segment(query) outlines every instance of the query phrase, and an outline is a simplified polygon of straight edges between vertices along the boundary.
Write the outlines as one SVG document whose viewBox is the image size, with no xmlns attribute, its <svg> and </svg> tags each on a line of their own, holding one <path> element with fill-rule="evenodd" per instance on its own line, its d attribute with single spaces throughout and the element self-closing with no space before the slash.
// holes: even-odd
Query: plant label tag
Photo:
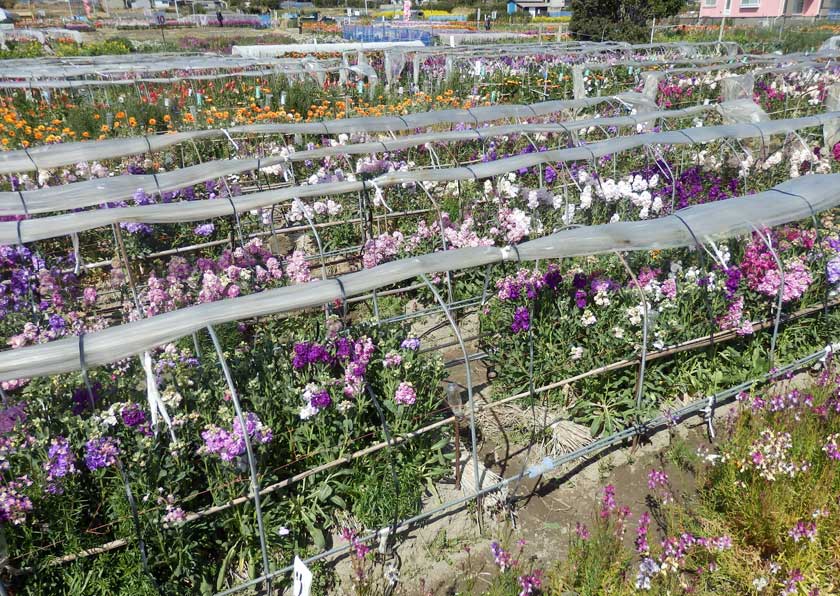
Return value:
<svg viewBox="0 0 840 596">
<path fill-rule="evenodd" d="M 293 570 L 293 596 L 310 596 L 311 585 L 313 578 L 312 573 L 306 566 L 298 556 L 295 556 Z"/>
</svg>

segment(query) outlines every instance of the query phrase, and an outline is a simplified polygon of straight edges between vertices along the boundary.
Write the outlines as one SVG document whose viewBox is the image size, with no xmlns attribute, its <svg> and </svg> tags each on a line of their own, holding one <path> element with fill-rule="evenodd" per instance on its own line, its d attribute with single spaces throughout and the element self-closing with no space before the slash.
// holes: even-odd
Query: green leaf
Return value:
<svg viewBox="0 0 840 596">
<path fill-rule="evenodd" d="M 317 528 L 311 523 L 307 523 L 307 529 L 310 535 L 313 539 L 316 545 L 319 549 L 323 549 L 325 547 L 326 543 L 323 531 Z"/>
<path fill-rule="evenodd" d="M 317 495 L 318 500 L 321 502 L 325 501 L 332 495 L 333 491 L 330 485 L 325 483 L 326 484 L 322 484 Z"/>
<path fill-rule="evenodd" d="M 221 565 L 217 576 L 216 587 L 216 591 L 221 591 L 224 587 L 227 574 L 230 563 L 233 556 L 235 552 L 236 547 L 235 545 L 230 548 Z"/>
</svg>

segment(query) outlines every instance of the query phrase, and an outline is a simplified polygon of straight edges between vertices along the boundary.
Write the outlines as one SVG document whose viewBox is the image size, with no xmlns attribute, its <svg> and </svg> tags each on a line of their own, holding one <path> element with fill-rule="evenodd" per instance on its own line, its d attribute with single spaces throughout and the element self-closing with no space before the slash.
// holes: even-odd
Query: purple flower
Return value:
<svg viewBox="0 0 840 596">
<path fill-rule="evenodd" d="M 394 352 L 390 352 L 383 358 L 383 366 L 386 368 L 393 368 L 397 367 L 401 364 L 402 358 L 399 353 Z"/>
<path fill-rule="evenodd" d="M 200 434 L 206 444 L 199 449 L 199 453 L 207 453 L 218 454 L 223 461 L 232 461 L 246 452 L 246 448 L 242 426 L 237 415 L 233 420 L 231 431 L 211 425 Z M 245 424 L 245 431 L 251 440 L 263 444 L 269 443 L 273 438 L 272 430 L 264 426 L 256 414 L 249 412 L 244 412 Z"/>
<path fill-rule="evenodd" d="M 196 226 L 193 231 L 196 235 L 204 237 L 208 237 L 212 235 L 215 231 L 215 225 L 212 223 L 207 223 Z"/>
<path fill-rule="evenodd" d="M 812 542 L 816 541 L 817 531 L 816 523 L 799 521 L 788 533 L 795 543 L 805 540 Z"/>
<path fill-rule="evenodd" d="M 67 476 L 79 472 L 75 466 L 75 456 L 72 451 L 68 440 L 61 436 L 53 437 L 48 453 L 48 460 L 44 465 L 44 469 L 47 473 L 47 485 L 46 489 L 49 493 L 59 495 L 63 493 L 63 487 L 60 480 Z"/>
<path fill-rule="evenodd" d="M 648 542 L 648 534 L 650 522 L 650 515 L 646 510 L 640 517 L 637 529 L 637 536 L 635 542 L 637 552 L 641 555 L 648 556 L 650 549 Z"/>
<path fill-rule="evenodd" d="M 590 533 L 587 527 L 579 522 L 576 522 L 575 533 L 577 537 L 581 540 L 588 540 L 590 537 Z"/>
<path fill-rule="evenodd" d="M 0 522 L 10 522 L 14 525 L 21 525 L 25 520 L 26 512 L 32 510 L 32 503 L 29 497 L 20 491 L 25 487 L 31 486 L 32 482 L 25 475 L 0 487 Z"/>
<path fill-rule="evenodd" d="M 329 407 L 332 403 L 331 398 L 327 390 L 323 389 L 313 394 L 310 399 L 310 405 L 314 408 L 319 409 L 323 409 Z"/>
<path fill-rule="evenodd" d="M 410 337 L 403 340 L 400 347 L 407 350 L 413 351 L 417 351 L 420 347 L 420 338 Z"/>
<path fill-rule="evenodd" d="M 602 500 L 602 509 L 600 513 L 601 517 L 605 519 L 609 517 L 611 512 L 616 509 L 615 492 L 615 487 L 612 485 L 608 485 L 604 488 L 604 492 Z"/>
<path fill-rule="evenodd" d="M 136 404 L 131 404 L 122 409 L 121 416 L 124 424 L 131 428 L 136 427 L 146 422 L 146 416 L 144 411 Z"/>
<path fill-rule="evenodd" d="M 543 572 L 539 568 L 529 574 L 520 576 L 518 579 L 521 589 L 519 596 L 528 596 L 540 590 L 542 583 Z"/>
<path fill-rule="evenodd" d="M 511 554 L 503 549 L 497 541 L 493 541 L 490 546 L 496 564 L 500 569 L 501 573 L 511 568 L 514 564 Z"/>
<path fill-rule="evenodd" d="M 840 255 L 836 256 L 827 263 L 827 279 L 828 283 L 833 285 L 840 283 Z"/>
<path fill-rule="evenodd" d="M 2 410 L 0 410 L 0 434 L 5 434 L 11 432 L 19 423 L 23 423 L 27 418 L 25 410 L 26 403 L 19 403 Z"/>
<path fill-rule="evenodd" d="M 88 440 L 85 446 L 85 463 L 89 470 L 93 471 L 103 468 L 115 465 L 118 457 L 120 453 L 118 440 L 107 436 L 99 438 Z"/>
<path fill-rule="evenodd" d="M 558 266 L 551 264 L 548 269 L 544 276 L 543 281 L 546 286 L 555 291 L 559 285 L 562 281 L 562 277 L 559 270 Z"/>
<path fill-rule="evenodd" d="M 98 402 L 101 398 L 100 392 L 102 388 L 100 383 L 96 382 L 91 387 L 91 391 L 88 391 L 87 387 L 81 387 L 74 390 L 72 397 L 73 404 L 71 408 L 72 413 L 76 415 L 80 415 L 86 410 L 90 408 Z"/>
<path fill-rule="evenodd" d="M 48 321 L 51 329 L 55 332 L 60 332 L 66 327 L 66 323 L 63 317 L 57 314 L 54 314 L 50 316 Z"/>
<path fill-rule="evenodd" d="M 511 330 L 515 333 L 530 330 L 530 315 L 527 307 L 518 307 L 515 311 L 513 321 L 511 325 Z"/>
<path fill-rule="evenodd" d="M 651 469 L 648 474 L 647 484 L 650 490 L 654 490 L 661 486 L 661 487 L 665 487 L 668 483 L 668 476 L 666 472 L 662 470 Z"/>
</svg>

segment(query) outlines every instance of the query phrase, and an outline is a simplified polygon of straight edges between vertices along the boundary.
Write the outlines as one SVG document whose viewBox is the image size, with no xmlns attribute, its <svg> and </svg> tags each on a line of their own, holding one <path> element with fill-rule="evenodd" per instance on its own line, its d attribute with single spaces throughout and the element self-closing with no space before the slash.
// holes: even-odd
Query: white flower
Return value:
<svg viewBox="0 0 840 596">
<path fill-rule="evenodd" d="M 299 416 L 301 420 L 307 420 L 314 416 L 318 413 L 318 409 L 314 407 L 308 402 L 300 411 Z"/>
<path fill-rule="evenodd" d="M 623 328 L 621 327 L 614 327 L 612 331 L 614 337 L 618 339 L 623 339 L 625 336 L 625 332 Z"/>
<path fill-rule="evenodd" d="M 574 221 L 575 209 L 576 211 L 575 205 L 569 203 L 566 207 L 565 211 L 561 218 L 563 223 L 566 225 L 570 225 Z"/>
<path fill-rule="evenodd" d="M 648 182 L 642 178 L 640 174 L 636 174 L 632 182 L 632 190 L 635 192 L 639 192 L 646 191 L 648 187 Z"/>
<path fill-rule="evenodd" d="M 656 196 L 653 200 L 650 208 L 653 213 L 660 213 L 662 209 L 663 205 L 662 200 L 660 196 Z"/>
<path fill-rule="evenodd" d="M 573 360 L 578 360 L 583 356 L 584 348 L 580 346 L 570 348 L 570 358 Z"/>
<path fill-rule="evenodd" d="M 347 400 L 343 400 L 336 405 L 336 409 L 340 414 L 345 414 L 355 406 L 351 401 Z"/>
<path fill-rule="evenodd" d="M 532 190 L 528 192 L 527 201 L 527 207 L 533 210 L 539 206 L 539 199 L 538 194 L 536 190 Z"/>
<path fill-rule="evenodd" d="M 582 326 L 583 325 L 586 327 L 590 326 L 596 323 L 597 319 L 589 309 L 585 309 L 581 319 Z"/>
<path fill-rule="evenodd" d="M 288 528 L 284 527 L 280 527 L 277 532 L 279 536 L 284 537 L 282 536 L 286 536 L 290 534 L 290 530 Z"/>
<path fill-rule="evenodd" d="M 752 583 L 753 587 L 757 592 L 761 592 L 767 587 L 769 583 L 767 579 L 763 575 L 761 577 L 754 579 Z"/>
<path fill-rule="evenodd" d="M 611 304 L 607 291 L 602 289 L 602 290 L 597 291 L 593 299 L 596 305 L 601 306 L 607 306 Z"/>
<path fill-rule="evenodd" d="M 592 201 L 592 197 L 593 187 L 590 185 L 586 185 L 581 193 L 580 198 L 580 209 L 584 210 L 588 209 L 591 205 Z"/>
</svg>

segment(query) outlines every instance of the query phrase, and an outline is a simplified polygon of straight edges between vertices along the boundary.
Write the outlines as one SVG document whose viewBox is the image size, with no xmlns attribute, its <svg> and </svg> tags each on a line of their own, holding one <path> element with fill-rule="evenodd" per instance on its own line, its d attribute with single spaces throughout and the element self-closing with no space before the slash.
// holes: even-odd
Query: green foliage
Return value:
<svg viewBox="0 0 840 596">
<path fill-rule="evenodd" d="M 736 414 L 718 426 L 721 442 L 713 447 L 702 447 L 704 458 L 689 453 L 686 443 L 678 439 L 664 456 L 680 467 L 697 475 L 698 493 L 676 498 L 669 488 L 667 499 L 655 489 L 645 498 L 652 521 L 647 538 L 651 550 L 645 555 L 663 568 L 650 575 L 649 594 L 661 596 L 687 592 L 708 596 L 756 593 L 757 586 L 769 593 L 831 593 L 840 569 L 836 546 L 840 537 L 837 495 L 840 490 L 840 466 L 828 446 L 832 438 L 837 447 L 840 418 L 837 413 L 838 373 L 834 366 L 805 384 L 798 379 L 759 388 L 743 400 Z M 581 596 L 638 594 L 637 575 L 642 556 L 621 539 L 625 532 L 616 510 L 606 516 L 599 510 L 589 528 L 589 537 L 571 539 L 568 557 L 555 565 L 543 593 L 557 595 L 571 592 Z M 659 544 L 662 539 L 688 535 L 708 538 L 727 537 L 725 548 L 689 547 L 683 555 L 666 558 Z M 796 528 L 811 528 L 809 535 L 796 534 Z M 617 499 L 621 498 L 622 486 L 616 486 Z M 633 511 L 631 519 L 640 518 Z"/>
<path fill-rule="evenodd" d="M 642 42 L 649 38 L 649 29 L 645 26 L 651 18 L 661 18 L 676 15 L 684 5 L 684 0 L 572 0 L 570 8 L 572 14 L 569 29 L 574 37 L 589 41 L 611 40 L 616 41 Z"/>
</svg>

